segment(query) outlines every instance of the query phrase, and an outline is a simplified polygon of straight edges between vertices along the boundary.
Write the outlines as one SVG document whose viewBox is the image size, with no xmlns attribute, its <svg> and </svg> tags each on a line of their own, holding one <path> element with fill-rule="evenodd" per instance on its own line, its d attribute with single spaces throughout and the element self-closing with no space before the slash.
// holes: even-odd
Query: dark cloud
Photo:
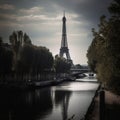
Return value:
<svg viewBox="0 0 120 120">
<path fill-rule="evenodd" d="M 110 3 L 113 0 L 33 0 L 35 1 L 31 0 L 1 0 L 0 3 L 1 4 L 10 4 L 16 7 L 16 9 L 20 9 L 24 8 L 28 9 L 34 7 L 34 6 L 38 6 L 39 8 L 39 6 L 44 7 L 44 12 L 46 12 L 46 14 L 51 15 L 54 14 L 54 15 L 61 11 L 66 10 L 66 12 L 72 12 L 76 13 L 81 16 L 82 16 L 84 20 L 85 19 L 91 22 L 96 23 L 101 15 L 103 14 L 107 14 L 108 16 L 107 8 Z M 49 14 L 48 13 L 49 11 Z"/>
<path fill-rule="evenodd" d="M 107 16 L 109 15 L 108 12 L 107 8 L 109 5 L 111 0 L 89 0 L 89 2 L 87 2 L 79 3 L 77 7 L 75 8 L 77 8 L 76 11 L 78 14 L 82 14 L 84 18 L 85 19 L 89 21 L 93 24 L 97 24 L 99 21 L 100 16 L 104 14 Z"/>
<path fill-rule="evenodd" d="M 108 12 L 107 8 L 110 4 L 112 0 L 57 0 L 55 3 L 57 4 L 66 10 L 66 11 L 71 12 L 77 13 L 79 15 L 78 20 L 86 20 L 88 21 L 93 25 L 97 24 L 99 21 L 100 16 L 104 14 L 107 16 L 109 15 Z"/>
</svg>

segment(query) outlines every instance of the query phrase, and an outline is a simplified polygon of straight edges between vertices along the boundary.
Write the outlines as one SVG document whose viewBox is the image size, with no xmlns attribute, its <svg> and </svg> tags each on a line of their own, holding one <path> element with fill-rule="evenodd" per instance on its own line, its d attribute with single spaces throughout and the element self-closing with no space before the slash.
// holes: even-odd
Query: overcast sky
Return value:
<svg viewBox="0 0 120 120">
<path fill-rule="evenodd" d="M 63 11 L 65 10 L 67 22 L 67 38 L 71 59 L 72 59 L 74 64 L 87 64 L 87 60 L 86 56 L 87 50 L 92 40 L 92 37 L 91 28 L 96 28 L 99 23 L 99 19 L 101 15 L 105 14 L 107 17 L 108 13 L 107 8 L 112 0 L 0 0 L 0 36 L 2 36 L 4 42 L 8 42 L 9 36 L 14 30 L 21 30 L 29 35 L 31 39 L 33 44 L 40 46 L 46 46 L 53 54 L 54 55 L 59 54 L 59 52 L 61 41 L 62 35 L 61 37 L 62 31 L 62 23 Z"/>
</svg>

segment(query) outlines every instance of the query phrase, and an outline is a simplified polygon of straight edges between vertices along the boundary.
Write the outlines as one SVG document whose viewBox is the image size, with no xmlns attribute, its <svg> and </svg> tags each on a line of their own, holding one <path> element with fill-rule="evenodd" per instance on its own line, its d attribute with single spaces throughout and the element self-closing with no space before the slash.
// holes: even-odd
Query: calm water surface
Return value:
<svg viewBox="0 0 120 120">
<path fill-rule="evenodd" d="M 57 86 L 47 87 L 39 89 L 32 90 L 23 92 L 19 92 L 15 91 L 14 92 L 6 91 L 0 91 L 0 120 L 65 120 L 72 117 L 74 114 L 74 120 L 79 120 L 83 118 L 90 104 L 96 90 L 98 86 L 98 83 L 92 82 L 83 82 L 83 80 L 85 81 L 89 81 L 91 79 L 84 78 L 86 79 L 83 79 L 82 78 L 82 83 L 80 79 L 75 82 L 65 82 Z"/>
</svg>

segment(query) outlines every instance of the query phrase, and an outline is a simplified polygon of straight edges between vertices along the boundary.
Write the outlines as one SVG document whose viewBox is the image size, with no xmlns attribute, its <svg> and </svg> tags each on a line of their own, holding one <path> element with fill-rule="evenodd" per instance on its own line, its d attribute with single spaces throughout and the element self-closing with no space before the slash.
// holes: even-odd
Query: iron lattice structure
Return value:
<svg viewBox="0 0 120 120">
<path fill-rule="evenodd" d="M 72 63 L 72 62 L 69 51 L 68 46 L 67 40 L 66 27 L 66 21 L 65 12 L 64 15 L 62 19 L 63 24 L 62 29 L 62 35 L 61 46 L 59 56 L 62 57 L 63 57 L 64 53 L 66 55 L 67 61 Z"/>
</svg>

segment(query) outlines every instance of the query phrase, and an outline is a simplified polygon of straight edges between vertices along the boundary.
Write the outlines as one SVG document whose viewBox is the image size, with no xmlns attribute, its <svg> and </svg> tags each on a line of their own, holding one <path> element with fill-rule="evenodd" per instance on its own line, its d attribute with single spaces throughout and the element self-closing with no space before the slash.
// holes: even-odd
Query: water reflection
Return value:
<svg viewBox="0 0 120 120">
<path fill-rule="evenodd" d="M 48 89 L 44 89 L 32 91 L 28 91 L 23 93 L 19 92 L 11 92 L 7 91 L 2 94 L 3 92 L 0 94 L 1 95 L 0 104 L 0 119 L 4 120 L 8 119 L 17 120 L 34 120 L 38 118 L 42 118 L 44 116 L 44 112 L 46 114 L 50 114 L 52 110 L 53 104 L 52 106 L 52 101 L 50 92 L 50 88 L 46 88 Z"/>
<path fill-rule="evenodd" d="M 63 102 L 62 105 L 62 116 L 63 120 L 67 120 L 68 118 L 68 109 L 70 97 L 70 94 L 72 93 L 68 92 L 67 92 L 64 97 L 63 101 L 61 102 Z"/>
<path fill-rule="evenodd" d="M 56 93 L 55 94 L 55 98 L 53 103 L 57 108 L 60 104 L 61 109 L 60 107 L 61 110 L 62 118 L 62 120 L 66 120 L 68 117 L 68 109 L 70 97 L 72 93 L 73 92 L 67 91 L 61 91 L 57 90 L 52 92 Z"/>
<path fill-rule="evenodd" d="M 0 93 L 1 97 L 0 102 L 0 119 L 5 120 L 33 120 L 40 119 L 44 118 L 44 116 L 51 114 L 53 106 L 59 106 L 59 105 L 63 108 L 61 108 L 63 119 L 64 120 L 67 118 L 67 112 L 70 96 L 71 92 L 55 91 L 51 91 L 51 88 L 42 88 L 44 89 L 39 89 L 32 91 L 27 91 L 23 93 L 24 92 L 16 92 L 10 91 L 12 92 L 7 91 L 3 92 Z"/>
<path fill-rule="evenodd" d="M 65 120 L 69 118 L 74 114 L 75 114 L 76 118 L 76 120 L 81 118 L 80 117 L 76 115 L 83 115 L 87 109 L 86 109 L 90 103 L 91 102 L 90 100 L 94 94 L 95 89 L 96 91 L 97 85 L 94 83 L 89 84 L 91 83 L 66 82 L 58 86 L 48 87 L 39 89 L 24 91 L 25 92 L 15 91 L 10 91 L 6 90 L 4 91 L 0 91 L 0 120 Z"/>
</svg>

